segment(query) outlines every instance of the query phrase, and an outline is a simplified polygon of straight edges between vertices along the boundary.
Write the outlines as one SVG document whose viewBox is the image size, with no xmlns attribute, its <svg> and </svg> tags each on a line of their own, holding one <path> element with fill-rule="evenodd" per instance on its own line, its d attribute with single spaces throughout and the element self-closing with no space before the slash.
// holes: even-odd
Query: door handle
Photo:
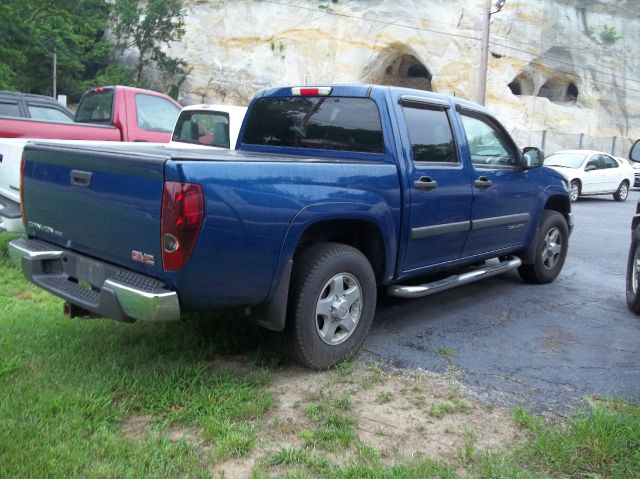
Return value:
<svg viewBox="0 0 640 479">
<path fill-rule="evenodd" d="M 418 180 L 414 181 L 414 187 L 421 190 L 430 191 L 437 187 L 437 181 L 433 180 L 430 176 L 421 176 Z"/>
<path fill-rule="evenodd" d="M 82 187 L 89 187 L 91 183 L 92 176 L 91 172 L 76 170 L 72 170 L 70 173 L 70 181 L 72 185 Z"/>
<path fill-rule="evenodd" d="M 488 178 L 484 176 L 480 176 L 479 178 L 475 180 L 474 184 L 478 189 L 483 190 L 490 188 L 492 186 L 492 182 Z"/>
</svg>

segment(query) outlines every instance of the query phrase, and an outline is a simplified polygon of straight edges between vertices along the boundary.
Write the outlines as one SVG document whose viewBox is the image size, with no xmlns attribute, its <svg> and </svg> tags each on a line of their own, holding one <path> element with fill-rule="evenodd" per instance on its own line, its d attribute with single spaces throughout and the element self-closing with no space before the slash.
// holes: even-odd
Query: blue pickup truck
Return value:
<svg viewBox="0 0 640 479">
<path fill-rule="evenodd" d="M 11 242 L 9 251 L 31 281 L 64 299 L 69 316 L 91 313 L 123 321 L 177 321 L 183 312 L 228 307 L 248 307 L 259 326 L 282 332 L 291 354 L 307 367 L 324 368 L 356 353 L 363 343 L 373 320 L 378 292 L 409 298 L 419 297 L 515 269 L 527 283 L 553 282 L 564 265 L 572 223 L 570 199 L 565 178 L 542 165 L 542 152 L 534 147 L 520 151 L 503 127 L 487 110 L 473 103 L 429 92 L 384 86 L 346 85 L 265 89 L 255 95 L 245 118 L 235 151 L 200 151 L 140 148 L 31 144 L 24 150 L 22 184 L 26 237 Z"/>
</svg>

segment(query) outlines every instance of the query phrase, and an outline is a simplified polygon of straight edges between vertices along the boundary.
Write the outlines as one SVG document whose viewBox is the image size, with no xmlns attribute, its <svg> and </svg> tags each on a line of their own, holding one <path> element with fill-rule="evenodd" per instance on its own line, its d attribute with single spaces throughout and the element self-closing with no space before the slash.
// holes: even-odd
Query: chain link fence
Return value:
<svg viewBox="0 0 640 479">
<path fill-rule="evenodd" d="M 614 136 L 606 137 L 598 137 L 587 135 L 583 133 L 575 134 L 565 134 L 547 130 L 537 131 L 513 130 L 511 133 L 518 146 L 522 147 L 527 146 L 534 146 L 542 149 L 546 155 L 562 150 L 569 149 L 587 149 L 603 151 L 617 157 L 628 158 L 629 151 L 635 139 Z"/>
</svg>

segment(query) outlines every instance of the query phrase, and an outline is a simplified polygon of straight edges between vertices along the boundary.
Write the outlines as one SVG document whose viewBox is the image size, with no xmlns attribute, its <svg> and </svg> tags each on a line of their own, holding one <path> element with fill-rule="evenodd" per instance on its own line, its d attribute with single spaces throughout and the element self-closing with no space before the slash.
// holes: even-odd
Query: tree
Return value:
<svg viewBox="0 0 640 479">
<path fill-rule="evenodd" d="M 45 94 L 52 94 L 52 58 L 55 50 L 57 57 L 57 63 L 59 91 L 66 93 L 74 100 L 83 92 L 83 81 L 94 76 L 107 65 L 112 47 L 104 38 L 104 33 L 108 25 L 109 5 L 105 0 L 58 0 L 54 2 L 47 0 L 5 0 L 0 5 L 0 89 L 6 89 Z"/>
<path fill-rule="evenodd" d="M 184 13 L 182 0 L 149 0 L 142 6 L 138 0 L 116 0 L 113 6 L 112 17 L 112 30 L 116 40 L 117 49 L 121 51 L 131 48 L 137 49 L 139 54 L 135 69 L 137 82 L 141 83 L 144 69 L 152 64 L 170 74 L 182 74 L 185 63 L 181 60 L 167 55 L 162 49 L 170 42 L 180 40 L 185 33 L 184 24 Z"/>
</svg>

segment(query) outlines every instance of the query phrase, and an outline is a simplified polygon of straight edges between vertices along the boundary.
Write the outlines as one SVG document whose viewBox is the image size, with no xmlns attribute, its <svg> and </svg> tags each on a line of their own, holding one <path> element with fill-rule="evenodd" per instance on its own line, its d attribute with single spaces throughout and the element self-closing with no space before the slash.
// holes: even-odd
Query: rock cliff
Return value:
<svg viewBox="0 0 640 479">
<path fill-rule="evenodd" d="M 359 82 L 403 85 L 445 93 L 476 100 L 479 67 L 483 4 L 482 0 L 233 0 L 186 0 L 186 34 L 180 43 L 172 44 L 168 52 L 187 61 L 189 74 L 181 85 L 181 99 L 188 103 L 204 101 L 246 104 L 256 90 L 264 87 L 289 84 L 318 84 Z M 640 137 L 640 11 L 637 0 L 507 0 L 501 12 L 492 14 L 486 104 L 510 129 L 528 131 L 547 130 L 558 133 L 622 137 L 628 140 Z"/>
</svg>

